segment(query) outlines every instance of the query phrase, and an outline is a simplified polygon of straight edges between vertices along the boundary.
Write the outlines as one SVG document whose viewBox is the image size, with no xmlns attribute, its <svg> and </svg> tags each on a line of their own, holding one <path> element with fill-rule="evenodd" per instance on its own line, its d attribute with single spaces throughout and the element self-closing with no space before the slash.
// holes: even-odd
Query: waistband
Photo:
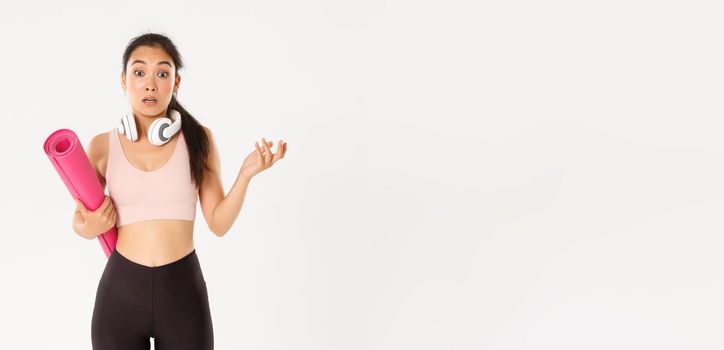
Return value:
<svg viewBox="0 0 724 350">
<path fill-rule="evenodd" d="M 114 249 L 109 259 L 114 258 L 122 260 L 124 264 L 129 265 L 133 268 L 139 270 L 154 270 L 156 271 L 167 270 L 177 265 L 192 264 L 194 262 L 189 260 L 197 260 L 198 262 L 198 257 L 196 253 L 196 249 L 194 249 L 189 253 L 185 256 L 173 262 L 162 265 L 152 267 L 137 263 L 129 259 L 124 256 L 116 249 Z"/>
<path fill-rule="evenodd" d="M 139 264 L 130 260 L 114 249 L 107 262 L 98 286 L 104 288 L 129 302 L 139 305 L 149 310 L 161 308 L 180 302 L 191 295 L 199 292 L 206 291 L 206 284 L 195 249 L 185 256 L 171 263 L 153 267 Z"/>
</svg>

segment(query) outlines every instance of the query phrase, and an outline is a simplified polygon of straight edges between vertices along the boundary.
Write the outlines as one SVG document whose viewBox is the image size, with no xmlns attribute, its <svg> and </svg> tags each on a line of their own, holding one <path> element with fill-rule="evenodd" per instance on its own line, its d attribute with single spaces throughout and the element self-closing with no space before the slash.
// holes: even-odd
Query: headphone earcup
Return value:
<svg viewBox="0 0 724 350">
<path fill-rule="evenodd" d="M 138 135 L 134 118 L 132 112 L 128 112 L 121 117 L 121 122 L 119 123 L 118 130 L 120 134 L 125 134 L 128 139 L 135 142 L 138 138 Z"/>
<path fill-rule="evenodd" d="M 167 115 L 171 118 L 158 118 L 151 123 L 148 132 L 149 142 L 155 145 L 161 146 L 181 130 L 182 117 L 178 111 L 169 108 Z"/>
<path fill-rule="evenodd" d="M 162 117 L 156 119 L 151 123 L 149 127 L 148 134 L 149 142 L 155 145 L 159 146 L 165 144 L 171 137 L 165 137 L 163 131 L 173 123 L 170 119 Z"/>
</svg>

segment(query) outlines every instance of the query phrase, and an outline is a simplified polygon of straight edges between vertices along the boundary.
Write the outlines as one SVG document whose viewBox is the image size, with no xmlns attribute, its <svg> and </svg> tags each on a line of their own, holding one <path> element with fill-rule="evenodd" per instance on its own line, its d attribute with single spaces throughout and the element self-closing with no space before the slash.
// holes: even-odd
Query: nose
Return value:
<svg viewBox="0 0 724 350">
<path fill-rule="evenodd" d="M 154 91 L 155 93 L 156 89 L 155 87 L 151 88 L 150 87 L 146 87 L 147 92 L 148 90 L 153 91 Z"/>
</svg>

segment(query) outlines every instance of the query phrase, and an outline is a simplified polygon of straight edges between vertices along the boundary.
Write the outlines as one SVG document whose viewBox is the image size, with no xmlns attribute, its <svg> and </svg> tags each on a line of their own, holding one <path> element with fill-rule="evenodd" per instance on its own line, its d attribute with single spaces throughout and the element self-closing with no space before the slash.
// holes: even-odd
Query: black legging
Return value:
<svg viewBox="0 0 724 350">
<path fill-rule="evenodd" d="M 92 346 L 94 350 L 121 350 L 150 349 L 150 337 L 154 337 L 154 346 L 155 350 L 180 349 L 207 350 L 213 349 L 213 330 L 205 279 L 202 273 L 195 248 L 191 253 L 172 263 L 154 267 L 147 266 L 133 262 L 114 250 L 108 260 L 98 285 L 91 325 Z"/>
</svg>

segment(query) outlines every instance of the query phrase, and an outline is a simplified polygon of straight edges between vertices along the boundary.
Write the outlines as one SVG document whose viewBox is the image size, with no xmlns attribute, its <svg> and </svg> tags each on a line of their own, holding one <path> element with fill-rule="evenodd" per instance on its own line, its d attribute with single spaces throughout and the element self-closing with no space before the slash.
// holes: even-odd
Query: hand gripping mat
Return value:
<svg viewBox="0 0 724 350">
<path fill-rule="evenodd" d="M 77 135 L 71 129 L 59 129 L 51 134 L 44 143 L 44 151 L 73 197 L 78 199 L 90 210 L 96 210 L 102 203 L 105 198 L 104 191 L 94 169 L 89 160 Z M 108 259 L 115 248 L 117 240 L 117 231 L 115 226 L 97 237 L 105 254 Z"/>
</svg>

